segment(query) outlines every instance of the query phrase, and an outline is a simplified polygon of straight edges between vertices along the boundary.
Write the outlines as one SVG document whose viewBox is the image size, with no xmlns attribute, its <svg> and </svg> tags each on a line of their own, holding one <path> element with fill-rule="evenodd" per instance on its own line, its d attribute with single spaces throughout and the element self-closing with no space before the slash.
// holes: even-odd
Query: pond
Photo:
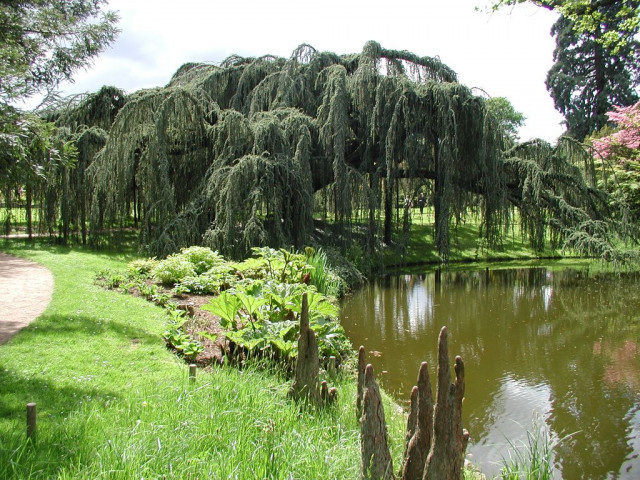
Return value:
<svg viewBox="0 0 640 480">
<path fill-rule="evenodd" d="M 467 453 L 471 461 L 490 477 L 499 473 L 503 458 L 508 458 L 514 446 L 528 445 L 528 435 L 537 432 L 536 439 L 545 436 L 553 443 L 557 468 L 554 477 L 568 479 L 639 479 L 640 472 L 640 274 L 595 274 L 585 270 L 537 267 L 416 274 L 387 277 L 374 281 L 342 302 L 341 321 L 355 347 L 364 346 L 381 385 L 401 403 L 406 405 L 421 362 L 427 360 L 435 396 L 434 384 L 438 334 L 442 326 L 448 327 L 450 362 L 459 354 L 465 362 L 466 392 L 463 408 L 463 420 L 472 437 Z"/>
</svg>

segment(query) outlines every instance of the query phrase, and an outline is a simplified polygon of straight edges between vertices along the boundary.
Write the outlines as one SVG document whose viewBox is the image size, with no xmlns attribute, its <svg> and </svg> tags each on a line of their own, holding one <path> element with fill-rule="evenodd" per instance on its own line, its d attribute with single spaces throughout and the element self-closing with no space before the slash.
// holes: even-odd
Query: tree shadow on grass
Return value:
<svg viewBox="0 0 640 480">
<path fill-rule="evenodd" d="M 0 237 L 0 249 L 4 249 L 16 252 L 45 252 L 60 255 L 68 254 L 72 252 L 77 253 L 81 253 L 85 252 L 94 255 L 98 255 L 110 258 L 114 257 L 123 258 L 128 261 L 136 259 L 140 256 L 137 248 L 132 241 L 127 241 L 104 245 L 100 247 L 89 245 L 83 245 L 71 242 L 69 245 L 60 244 L 55 238 L 51 239 L 48 237 L 35 237 L 31 239 L 24 238 Z"/>
<path fill-rule="evenodd" d="M 48 343 L 68 336 L 70 341 L 76 342 L 79 335 L 97 336 L 108 335 L 125 339 L 157 343 L 161 343 L 161 337 L 141 328 L 135 327 L 127 323 L 107 318 L 101 318 L 78 313 L 70 315 L 50 314 L 43 314 L 37 320 L 21 330 L 20 334 L 12 339 L 11 344 L 16 345 L 33 342 L 40 342 L 46 339 Z M 88 340 L 96 342 L 96 348 L 100 347 L 98 339 Z"/>
<path fill-rule="evenodd" d="M 164 346 L 161 337 L 119 321 L 75 314 L 71 315 L 44 315 L 0 348 L 0 447 L 0 478 L 53 478 L 64 465 L 72 465 L 88 435 L 92 435 L 95 442 L 96 432 L 86 433 L 89 416 L 118 416 L 107 412 L 122 400 L 129 401 L 125 392 L 141 375 L 132 369 L 139 367 L 141 361 L 154 362 L 155 353 L 162 357 Z M 26 428 L 26 403 L 36 402 L 38 414 L 37 448 L 27 447 Z"/>
<path fill-rule="evenodd" d="M 76 446 L 83 443 L 82 421 L 68 421 L 72 416 L 92 403 L 102 406 L 111 399 L 116 399 L 116 392 L 78 382 L 72 386 L 68 384 L 61 385 L 54 380 L 30 374 L 26 375 L 15 369 L 6 369 L 0 362 L 0 424 L 0 438 L 4 438 L 0 445 L 0 478 L 54 478 L 63 465 L 73 464 Z M 26 405 L 29 401 L 37 404 L 37 422 L 35 444 L 29 443 L 26 433 Z"/>
</svg>

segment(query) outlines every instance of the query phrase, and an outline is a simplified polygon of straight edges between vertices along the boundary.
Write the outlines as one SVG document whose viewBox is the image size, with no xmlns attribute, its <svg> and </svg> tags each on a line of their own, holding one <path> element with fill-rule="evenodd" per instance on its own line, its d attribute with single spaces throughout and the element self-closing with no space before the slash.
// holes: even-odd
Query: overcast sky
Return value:
<svg viewBox="0 0 640 480">
<path fill-rule="evenodd" d="M 367 41 L 374 40 L 386 48 L 410 51 L 421 56 L 436 56 L 458 73 L 460 82 L 468 86 L 481 88 L 490 95 L 507 97 L 528 119 L 520 132 L 521 140 L 539 137 L 553 142 L 563 132 L 562 117 L 555 109 L 543 82 L 551 65 L 554 43 L 549 31 L 557 15 L 544 9 L 527 4 L 495 13 L 474 11 L 476 6 L 487 7 L 491 0 L 328 0 L 309 2 L 302 0 L 109 0 L 110 8 L 119 12 L 121 33 L 116 42 L 95 61 L 91 68 L 75 75 L 75 83 L 61 85 L 63 94 L 97 91 L 102 85 L 114 85 L 130 92 L 143 88 L 164 86 L 182 63 L 196 61 L 220 62 L 232 53 L 247 56 L 273 55 L 288 57 L 299 44 L 306 43 L 321 51 L 332 51 L 339 54 L 360 52 Z"/>
</svg>

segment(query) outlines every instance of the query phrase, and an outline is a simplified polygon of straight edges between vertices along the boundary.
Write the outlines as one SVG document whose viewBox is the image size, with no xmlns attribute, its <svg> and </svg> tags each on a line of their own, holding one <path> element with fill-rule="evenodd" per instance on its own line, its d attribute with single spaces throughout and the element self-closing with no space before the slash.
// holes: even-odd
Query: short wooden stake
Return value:
<svg viewBox="0 0 640 480">
<path fill-rule="evenodd" d="M 336 357 L 334 356 L 330 356 L 329 358 L 327 370 L 328 370 L 328 374 L 330 378 L 335 378 L 335 377 L 337 373 L 337 364 Z"/>
<path fill-rule="evenodd" d="M 27 407 L 27 438 L 35 442 L 36 436 L 36 420 L 37 416 L 36 411 L 36 403 L 28 403 L 26 407 Z"/>
<path fill-rule="evenodd" d="M 191 382 L 195 382 L 196 378 L 196 372 L 197 366 L 194 364 L 190 364 L 189 367 L 189 379 Z"/>
</svg>

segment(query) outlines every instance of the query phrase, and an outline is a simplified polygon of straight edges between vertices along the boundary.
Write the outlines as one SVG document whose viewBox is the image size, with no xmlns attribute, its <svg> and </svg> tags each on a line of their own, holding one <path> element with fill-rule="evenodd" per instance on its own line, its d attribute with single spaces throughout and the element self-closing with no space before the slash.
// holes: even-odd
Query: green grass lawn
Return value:
<svg viewBox="0 0 640 480">
<path fill-rule="evenodd" d="M 200 372 L 194 385 L 189 382 L 186 365 L 166 349 L 160 335 L 166 323 L 164 310 L 143 300 L 100 288 L 92 283 L 97 272 L 106 268 L 123 269 L 132 255 L 94 252 L 86 249 L 28 245 L 21 241 L 1 241 L 0 249 L 38 262 L 52 270 L 56 284 L 52 302 L 43 315 L 0 349 L 0 479 L 100 479 L 181 478 L 356 479 L 359 471 L 359 429 L 354 412 L 355 381 L 351 376 L 338 380 L 339 404 L 325 411 L 303 410 L 285 396 L 290 382 L 273 369 L 248 368 L 242 371 L 228 366 Z M 395 463 L 399 466 L 405 417 L 389 403 L 387 411 Z M 37 403 L 38 421 L 36 444 L 26 440 L 26 403 Z"/>
<path fill-rule="evenodd" d="M 570 253 L 553 249 L 548 246 L 541 252 L 536 252 L 532 250 L 527 239 L 522 236 L 519 226 L 513 226 L 504 237 L 501 245 L 489 246 L 486 241 L 480 233 L 480 220 L 470 217 L 458 225 L 452 224 L 450 232 L 450 262 L 478 262 L 516 260 L 527 260 L 539 258 L 559 258 Z M 440 264 L 442 260 L 435 247 L 435 232 L 433 212 L 428 209 L 421 215 L 418 209 L 413 208 L 410 226 L 408 234 L 402 232 L 402 225 L 397 225 L 393 235 L 393 244 L 383 251 L 383 262 L 386 267 L 427 263 Z"/>
<path fill-rule="evenodd" d="M 0 225 L 4 225 L 7 220 L 7 217 L 10 216 L 10 220 L 12 232 L 13 233 L 20 231 L 26 230 L 27 226 L 27 217 L 26 208 L 22 207 L 14 207 L 9 210 L 4 206 L 0 208 Z M 32 223 L 34 231 L 37 230 L 37 227 L 39 219 L 39 209 L 35 207 L 32 210 Z"/>
</svg>

